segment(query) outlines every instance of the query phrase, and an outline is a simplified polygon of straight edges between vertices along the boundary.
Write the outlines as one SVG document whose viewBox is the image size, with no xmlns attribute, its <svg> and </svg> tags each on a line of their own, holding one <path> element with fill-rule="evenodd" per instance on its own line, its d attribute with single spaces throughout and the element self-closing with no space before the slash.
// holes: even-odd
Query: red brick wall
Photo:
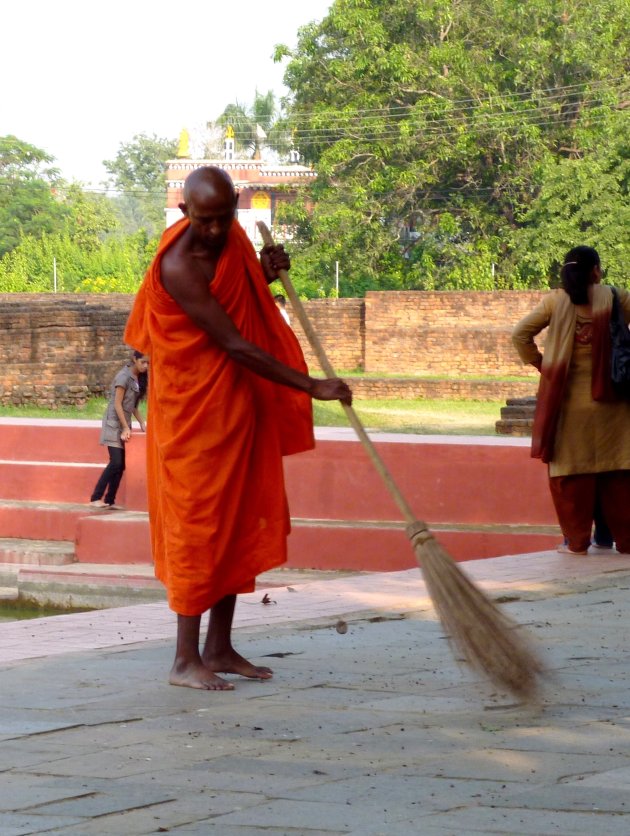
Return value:
<svg viewBox="0 0 630 836">
<path fill-rule="evenodd" d="M 485 376 L 490 375 L 531 377 L 536 373 L 522 365 L 511 343 L 510 334 L 514 324 L 536 305 L 541 292 L 367 292 L 365 302 L 366 314 L 365 371 L 389 373 L 448 376 L 460 374 Z"/>
<path fill-rule="evenodd" d="M 356 394 L 366 396 L 501 399 L 507 396 L 535 394 L 536 372 L 521 365 L 509 338 L 512 326 L 540 299 L 540 292 L 368 292 L 365 299 L 314 299 L 304 304 L 334 368 L 340 371 L 363 370 L 371 374 L 452 378 L 444 380 L 412 380 L 399 384 L 384 379 L 355 383 Z M 100 295 L 50 294 L 0 294 L 0 403 L 35 403 L 52 406 L 63 403 L 81 403 L 87 396 L 105 394 L 116 371 L 130 354 L 121 341 L 133 297 L 122 294 Z M 316 372 L 320 369 L 299 325 L 296 314 L 289 309 L 293 327 L 302 344 L 310 367 Z M 522 376 L 523 383 L 455 379 L 459 376 Z"/>
<path fill-rule="evenodd" d="M 104 394 L 109 388 L 113 376 L 129 356 L 129 350 L 120 342 L 132 299 L 127 294 L 98 295 L 54 294 L 0 294 L 0 362 L 2 366 L 0 381 L 0 403 L 49 405 L 82 404 L 88 396 Z"/>
<path fill-rule="evenodd" d="M 365 316 L 365 304 L 363 299 L 331 299 L 311 300 L 305 303 L 305 308 L 326 353 L 334 368 L 347 371 L 364 369 L 366 327 Z M 295 313 L 287 304 L 291 320 L 291 324 L 303 348 L 308 365 L 314 370 L 319 370 L 319 364 L 306 338 Z"/>
</svg>

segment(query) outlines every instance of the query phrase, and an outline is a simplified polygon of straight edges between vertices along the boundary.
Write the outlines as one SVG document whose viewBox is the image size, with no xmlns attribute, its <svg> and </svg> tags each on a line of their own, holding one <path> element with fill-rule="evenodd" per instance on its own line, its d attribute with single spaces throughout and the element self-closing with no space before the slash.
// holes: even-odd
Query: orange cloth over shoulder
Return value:
<svg viewBox="0 0 630 836">
<path fill-rule="evenodd" d="M 156 576 L 166 585 L 170 608 L 182 615 L 199 615 L 227 595 L 253 591 L 256 575 L 284 563 L 290 525 L 281 456 L 313 448 L 314 444 L 311 400 L 305 393 L 263 379 L 231 360 L 202 329 L 195 325 L 163 287 L 159 276 L 162 255 L 190 225 L 186 218 L 165 230 L 156 256 L 138 292 L 125 332 L 126 344 L 149 355 L 151 364 L 147 429 L 147 463 L 150 525 Z M 240 225 L 234 220 L 210 290 L 244 337 L 291 367 L 307 372 L 303 355 L 297 339 L 276 308 L 255 251 Z"/>
</svg>

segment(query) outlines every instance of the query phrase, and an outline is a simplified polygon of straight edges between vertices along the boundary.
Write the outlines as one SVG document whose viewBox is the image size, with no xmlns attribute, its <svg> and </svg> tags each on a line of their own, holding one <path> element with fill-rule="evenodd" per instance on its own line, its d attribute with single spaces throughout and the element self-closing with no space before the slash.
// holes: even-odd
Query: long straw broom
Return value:
<svg viewBox="0 0 630 836">
<path fill-rule="evenodd" d="M 543 666 L 523 637 L 516 630 L 517 625 L 504 614 L 461 570 L 441 544 L 436 540 L 425 522 L 416 518 L 375 448 L 352 406 L 341 403 L 351 425 L 406 521 L 406 531 L 423 574 L 430 597 L 446 634 L 451 642 L 469 664 L 482 672 L 497 686 L 507 690 L 524 702 L 536 698 Z M 326 376 L 335 377 L 335 372 L 296 292 L 286 270 L 279 270 L 279 276 L 287 295 L 311 346 Z M 273 246 L 274 242 L 269 230 L 263 222 L 257 222 L 265 246 Z"/>
</svg>

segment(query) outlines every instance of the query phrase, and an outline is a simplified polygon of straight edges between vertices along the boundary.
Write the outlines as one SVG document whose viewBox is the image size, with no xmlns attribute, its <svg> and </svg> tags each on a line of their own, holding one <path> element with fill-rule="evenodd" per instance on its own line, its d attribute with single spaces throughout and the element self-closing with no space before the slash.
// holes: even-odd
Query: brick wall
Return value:
<svg viewBox="0 0 630 836">
<path fill-rule="evenodd" d="M 380 372 L 437 376 L 459 374 L 533 377 L 531 369 L 522 365 L 511 343 L 510 334 L 514 324 L 536 305 L 541 292 L 367 292 L 365 302 L 366 333 L 365 350 L 365 371 L 371 373 Z"/>
<path fill-rule="evenodd" d="M 494 399 L 535 394 L 537 373 L 521 365 L 508 337 L 513 324 L 534 306 L 542 294 L 533 292 L 368 292 L 365 299 L 311 300 L 305 306 L 334 368 L 341 370 L 363 370 L 371 374 L 406 376 L 415 375 L 447 379 L 394 381 L 384 378 L 354 382 L 358 397 L 432 397 Z M 114 375 L 129 355 L 129 349 L 122 344 L 122 333 L 133 300 L 130 295 L 20 294 L 0 294 L 0 403 L 52 405 L 84 402 L 87 397 L 106 393 Z M 292 324 L 313 370 L 320 368 L 291 309 Z M 522 382 L 458 380 L 457 376 L 522 376 Z"/>
<path fill-rule="evenodd" d="M 105 394 L 115 373 L 129 356 L 129 350 L 120 342 L 132 298 L 124 294 L 81 296 L 73 294 L 0 294 L 0 361 L 3 370 L 0 380 L 0 402 L 7 404 L 34 404 L 51 407 L 64 404 L 82 404 L 89 396 Z"/>
<path fill-rule="evenodd" d="M 305 307 L 326 353 L 334 368 L 347 371 L 364 369 L 366 327 L 365 312 L 365 303 L 363 299 L 331 299 L 311 300 L 305 303 Z M 296 315 L 288 305 L 292 326 L 302 346 L 309 367 L 319 370 L 319 365 L 310 347 Z"/>
</svg>

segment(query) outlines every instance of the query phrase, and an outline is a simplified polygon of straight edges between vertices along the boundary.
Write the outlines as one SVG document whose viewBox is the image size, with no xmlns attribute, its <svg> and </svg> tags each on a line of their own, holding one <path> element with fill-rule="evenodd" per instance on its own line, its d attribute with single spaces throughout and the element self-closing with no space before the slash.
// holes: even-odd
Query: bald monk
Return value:
<svg viewBox="0 0 630 836">
<path fill-rule="evenodd" d="M 152 374 L 148 409 L 147 460 L 150 527 L 156 575 L 166 586 L 170 608 L 177 614 L 177 643 L 170 684 L 208 690 L 231 690 L 234 686 L 218 674 L 228 673 L 256 679 L 269 679 L 273 671 L 250 663 L 233 648 L 231 636 L 236 594 L 253 591 L 257 574 L 285 563 L 290 524 L 283 480 L 282 456 L 314 447 L 311 398 L 351 403 L 351 390 L 342 380 L 310 378 L 296 337 L 282 319 L 267 285 L 290 263 L 282 247 L 263 248 L 260 261 L 235 216 L 238 197 L 228 176 L 215 166 L 193 170 L 184 184 L 183 218 L 165 231 L 155 258 L 138 293 L 125 331 L 125 342 L 151 356 Z M 203 651 L 199 651 L 201 615 L 211 610 Z"/>
</svg>

